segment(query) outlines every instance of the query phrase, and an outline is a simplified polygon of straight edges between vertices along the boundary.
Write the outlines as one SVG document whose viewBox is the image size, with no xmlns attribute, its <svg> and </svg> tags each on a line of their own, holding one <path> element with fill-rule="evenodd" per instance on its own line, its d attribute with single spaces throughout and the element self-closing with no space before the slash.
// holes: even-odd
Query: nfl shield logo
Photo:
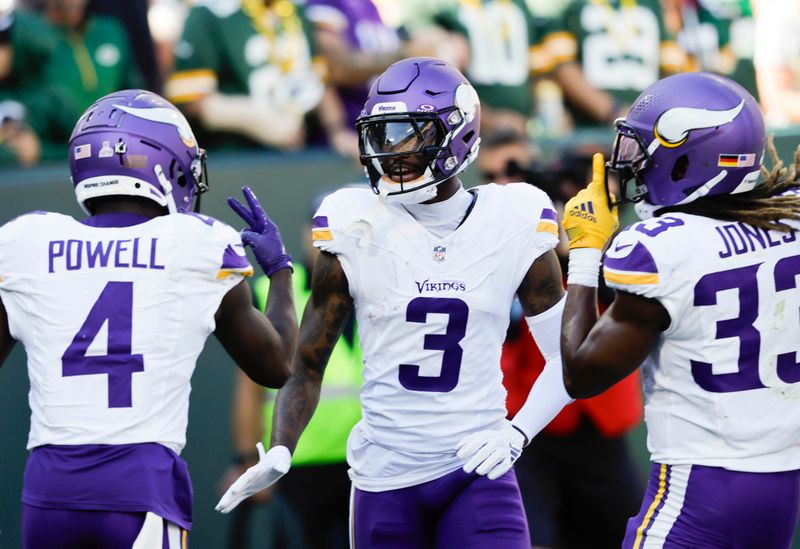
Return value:
<svg viewBox="0 0 800 549">
<path fill-rule="evenodd" d="M 438 245 L 433 248 L 433 259 L 438 262 L 444 261 L 446 258 L 446 249 L 443 245 Z"/>
</svg>

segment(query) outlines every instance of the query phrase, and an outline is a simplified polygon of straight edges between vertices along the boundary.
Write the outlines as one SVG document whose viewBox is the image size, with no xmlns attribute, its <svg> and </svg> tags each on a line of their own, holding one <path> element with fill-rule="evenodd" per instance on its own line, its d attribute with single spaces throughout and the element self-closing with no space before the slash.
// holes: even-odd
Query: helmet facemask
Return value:
<svg viewBox="0 0 800 549">
<path fill-rule="evenodd" d="M 367 169 L 373 190 L 377 193 L 384 193 L 389 196 L 405 194 L 441 183 L 453 175 L 441 172 L 437 165 L 438 161 L 453 156 L 447 143 L 446 130 L 442 121 L 436 113 L 425 113 L 413 114 L 403 113 L 363 117 L 356 125 L 359 132 L 360 160 Z"/>
<path fill-rule="evenodd" d="M 457 176 L 474 160 L 479 149 L 480 105 L 477 93 L 462 74 L 451 65 L 438 59 L 420 57 L 405 59 L 391 65 L 372 85 L 363 109 L 356 123 L 359 137 L 361 163 L 365 166 L 373 191 L 384 199 L 405 203 L 420 203 L 436 197 L 439 185 Z"/>
<path fill-rule="evenodd" d="M 628 202 L 633 203 L 642 201 L 647 196 L 647 187 L 643 180 L 642 173 L 652 162 L 652 158 L 646 146 L 636 131 L 622 119 L 617 119 L 615 123 L 616 133 L 610 161 L 606 165 L 607 170 L 615 172 L 618 177 L 620 192 L 620 196 L 618 200 L 612 203 L 611 197 L 607 196 L 610 206 Z M 632 182 L 633 188 L 628 188 Z"/>
</svg>

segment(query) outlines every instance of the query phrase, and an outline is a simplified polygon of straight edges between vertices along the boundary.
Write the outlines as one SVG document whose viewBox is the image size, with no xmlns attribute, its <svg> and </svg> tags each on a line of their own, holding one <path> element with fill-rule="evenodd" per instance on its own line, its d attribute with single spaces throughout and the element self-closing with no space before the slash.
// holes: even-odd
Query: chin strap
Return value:
<svg viewBox="0 0 800 549">
<path fill-rule="evenodd" d="M 166 177 L 160 164 L 156 164 L 154 168 L 154 172 L 164 192 L 168 211 L 171 214 L 177 213 L 177 207 L 172 192 L 173 188 L 171 182 Z"/>
</svg>

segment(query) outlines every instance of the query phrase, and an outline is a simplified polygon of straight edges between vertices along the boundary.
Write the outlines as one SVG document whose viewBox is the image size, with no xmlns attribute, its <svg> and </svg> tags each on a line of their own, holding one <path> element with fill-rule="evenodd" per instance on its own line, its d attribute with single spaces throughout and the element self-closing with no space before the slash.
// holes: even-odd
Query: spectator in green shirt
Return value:
<svg viewBox="0 0 800 549">
<path fill-rule="evenodd" d="M 52 150 L 48 145 L 48 138 L 60 124 L 59 120 L 66 120 L 52 91 L 48 86 L 43 68 L 49 62 L 57 43 L 55 33 L 45 21 L 37 14 L 21 10 L 9 10 L 0 14 L 0 165 L 11 165 L 32 166 Z M 58 149 L 63 155 L 63 143 Z"/>
<path fill-rule="evenodd" d="M 83 111 L 97 99 L 120 89 L 141 87 L 143 83 L 131 56 L 131 50 L 125 29 L 115 19 L 97 15 L 88 15 L 86 9 L 88 0 L 45 0 L 45 15 L 57 32 L 57 44 L 45 71 L 49 83 L 64 97 L 71 119 L 64 129 L 66 137 Z"/>
<path fill-rule="evenodd" d="M 624 115 L 628 105 L 648 86 L 664 75 L 687 69 L 687 57 L 665 29 L 660 0 L 573 0 L 545 34 L 544 43 L 555 79 L 562 89 L 565 99 L 578 127 L 601 125 L 608 126 L 618 117 Z"/>
<path fill-rule="evenodd" d="M 755 37 L 755 24 L 749 0 L 663 0 L 664 16 L 667 27 L 671 34 L 677 37 L 678 44 L 687 52 L 689 59 L 689 70 L 699 70 L 713 72 L 731 78 L 747 89 L 754 97 L 758 98 L 753 60 Z"/>
<path fill-rule="evenodd" d="M 339 140 L 346 117 L 336 91 L 325 84 L 326 64 L 317 51 L 311 27 L 300 4 L 287 0 L 242 0 L 223 2 L 199 1 L 189 12 L 180 41 L 175 46 L 176 68 L 166 84 L 166 97 L 184 110 L 188 117 L 198 120 L 207 137 L 203 142 L 219 147 L 251 148 L 259 146 L 284 150 L 301 148 L 305 142 L 305 116 L 315 110 L 333 148 L 343 154 L 357 156 L 357 143 L 354 137 Z"/>
<path fill-rule="evenodd" d="M 425 16 L 435 25 L 451 33 L 449 45 L 453 49 L 459 47 L 455 37 L 460 37 L 468 43 L 468 54 L 456 62 L 473 84 L 481 100 L 482 112 L 482 132 L 489 132 L 504 128 L 509 128 L 523 134 L 527 132 L 527 123 L 533 111 L 532 77 L 549 65 L 545 57 L 545 51 L 540 45 L 542 35 L 543 19 L 535 17 L 524 0 L 459 0 L 440 3 L 438 10 Z M 417 3 L 408 4 L 407 19 L 418 19 Z M 410 27 L 416 35 L 426 32 L 425 28 L 418 28 L 420 24 L 410 23 Z"/>
</svg>

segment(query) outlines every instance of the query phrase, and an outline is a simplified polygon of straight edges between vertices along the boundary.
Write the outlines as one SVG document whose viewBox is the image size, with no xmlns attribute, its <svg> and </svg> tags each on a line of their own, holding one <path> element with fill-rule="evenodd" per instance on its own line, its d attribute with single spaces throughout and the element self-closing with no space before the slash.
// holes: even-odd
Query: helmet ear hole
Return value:
<svg viewBox="0 0 800 549">
<path fill-rule="evenodd" d="M 180 166 L 177 170 L 176 175 L 177 176 L 176 181 L 178 185 L 182 188 L 183 188 L 187 185 L 187 181 L 184 173 Z"/>
<path fill-rule="evenodd" d="M 684 178 L 687 172 L 689 164 L 689 160 L 687 155 L 683 155 L 676 159 L 671 172 L 671 177 L 672 181 L 679 181 Z"/>
</svg>

